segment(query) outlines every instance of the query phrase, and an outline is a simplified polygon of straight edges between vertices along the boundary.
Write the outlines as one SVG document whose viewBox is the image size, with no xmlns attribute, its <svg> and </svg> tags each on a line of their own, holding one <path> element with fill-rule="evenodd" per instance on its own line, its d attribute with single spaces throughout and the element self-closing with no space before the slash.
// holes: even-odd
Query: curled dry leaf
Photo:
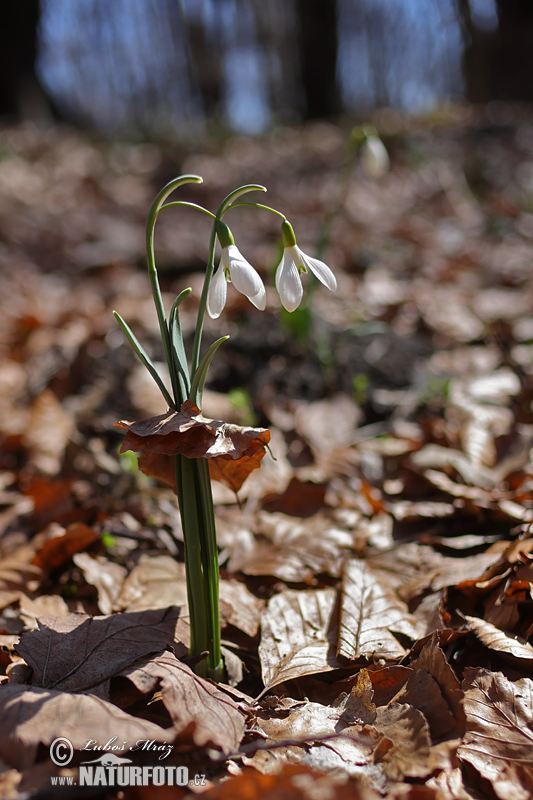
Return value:
<svg viewBox="0 0 533 800">
<path fill-rule="evenodd" d="M 521 662 L 523 667 L 528 671 L 533 671 L 533 647 L 528 643 L 522 643 L 515 639 L 507 635 L 501 630 L 492 624 L 476 617 L 465 616 L 469 626 L 474 632 L 479 640 L 486 646 L 500 653 L 502 657 L 516 664 Z"/>
<path fill-rule="evenodd" d="M 259 467 L 271 435 L 267 429 L 244 427 L 203 417 L 197 406 L 187 399 L 182 405 L 179 412 L 170 410 L 166 414 L 153 417 L 137 422 L 117 422 L 114 426 L 126 429 L 127 433 L 120 451 L 132 450 L 140 453 L 139 468 L 146 474 L 164 482 L 175 490 L 174 456 L 180 454 L 190 458 L 209 458 L 211 477 L 226 483 L 233 491 L 238 491 L 251 471 Z"/>
<path fill-rule="evenodd" d="M 459 757 L 473 765 L 481 775 L 490 781 L 497 796 L 503 800 L 529 800 L 533 793 L 533 693 L 533 681 L 527 677 L 511 683 L 502 673 L 493 673 L 487 670 L 467 668 L 463 688 L 465 692 L 464 706 L 467 723 L 467 731 L 458 752 Z"/>
<path fill-rule="evenodd" d="M 173 653 L 164 652 L 141 665 L 123 671 L 121 675 L 127 678 L 143 693 L 150 694 L 160 685 L 163 702 L 171 718 L 178 735 L 185 732 L 188 740 L 192 739 L 198 748 L 211 743 L 221 748 L 226 754 L 237 749 L 244 734 L 245 718 L 234 698 L 211 682 L 196 676 L 188 666 L 179 661 Z"/>
<path fill-rule="evenodd" d="M 152 722 L 131 716 L 105 700 L 87 695 L 73 694 L 17 684 L 0 685 L 0 715 L 2 719 L 2 735 L 0 739 L 0 756 L 10 765 L 22 769 L 34 762 L 39 744 L 49 745 L 58 737 L 67 737 L 76 749 L 82 749 L 86 744 L 88 738 L 104 742 L 114 737 L 132 744 L 142 739 L 170 743 L 174 737 L 174 730 L 168 731 Z"/>
<path fill-rule="evenodd" d="M 169 609 L 119 614 L 103 617 L 91 617 L 85 614 L 72 613 L 61 617 L 44 617 L 37 620 L 40 630 L 23 633 L 17 651 L 33 669 L 33 684 L 45 688 L 79 692 L 93 688 L 125 669 L 141 657 L 164 650 L 167 645 L 171 645 L 182 655 L 188 650 L 181 640 L 188 635 L 188 626 L 181 620 L 179 607 Z"/>
</svg>

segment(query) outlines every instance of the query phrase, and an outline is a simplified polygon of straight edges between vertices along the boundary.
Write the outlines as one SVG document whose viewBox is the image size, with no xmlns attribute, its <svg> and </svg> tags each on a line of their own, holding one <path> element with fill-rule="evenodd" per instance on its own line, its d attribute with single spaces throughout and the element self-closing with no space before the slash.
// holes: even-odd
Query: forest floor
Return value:
<svg viewBox="0 0 533 800">
<path fill-rule="evenodd" d="M 376 121 L 391 157 L 391 170 L 379 179 L 370 177 L 349 146 L 350 125 L 312 124 L 300 130 L 280 129 L 261 139 L 234 138 L 176 147 L 103 141 L 65 127 L 0 129 L 0 795 L 5 798 L 81 797 L 245 799 L 465 800 L 496 797 L 526 800 L 533 795 L 533 157 L 533 116 L 493 106 L 485 110 L 457 108 L 421 121 L 383 113 Z M 189 635 L 182 532 L 173 492 L 140 473 L 133 453 L 118 454 L 123 434 L 113 423 L 165 413 L 165 403 L 114 322 L 112 309 L 119 311 L 156 362 L 163 360 L 145 266 L 143 224 L 158 189 L 179 173 L 199 173 L 205 183 L 181 189 L 179 197 L 215 209 L 227 193 L 243 183 L 263 183 L 269 192 L 259 198 L 287 214 L 303 251 L 320 254 L 339 279 L 336 294 L 304 275 L 305 304 L 291 316 L 280 309 L 272 273 L 281 253 L 278 218 L 258 209 L 242 208 L 228 218 L 239 249 L 266 279 L 268 309 L 260 313 L 230 286 L 227 308 L 217 321 L 205 320 L 206 342 L 231 334 L 213 362 L 202 411 L 211 418 L 271 429 L 271 450 L 236 495 L 223 484 L 214 483 L 221 575 L 221 610 L 228 685 L 198 679 L 187 663 Z M 210 232 L 206 216 L 174 207 L 157 222 L 156 253 L 167 308 L 186 285 L 194 290 L 182 306 L 182 328 L 191 344 Z M 187 768 L 190 786 L 108 786 L 110 752 L 129 766 Z M 92 762 L 94 788 L 77 786 L 82 763 Z"/>
</svg>

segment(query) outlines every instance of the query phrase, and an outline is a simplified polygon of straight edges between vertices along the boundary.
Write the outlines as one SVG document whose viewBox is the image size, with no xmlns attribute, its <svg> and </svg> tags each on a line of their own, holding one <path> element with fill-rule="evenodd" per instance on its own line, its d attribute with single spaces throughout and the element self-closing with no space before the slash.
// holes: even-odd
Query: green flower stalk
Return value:
<svg viewBox="0 0 533 800">
<path fill-rule="evenodd" d="M 300 302 L 302 290 L 299 274 L 309 269 L 329 288 L 334 290 L 337 281 L 326 265 L 305 255 L 297 246 L 292 228 L 281 213 L 257 203 L 237 203 L 239 196 L 252 191 L 266 191 L 262 186 L 251 184 L 236 189 L 225 198 L 215 215 L 197 204 L 183 201 L 164 202 L 174 190 L 187 183 L 201 183 L 202 179 L 195 175 L 184 175 L 170 182 L 158 194 L 149 211 L 146 229 L 148 273 L 172 389 L 166 387 L 152 362 L 125 321 L 114 311 L 115 316 L 127 339 L 157 384 L 169 408 L 166 414 L 136 423 L 116 423 L 120 427 L 130 428 L 122 449 L 139 449 L 142 453 L 138 463 L 142 470 L 167 482 L 176 491 L 182 524 L 191 635 L 190 656 L 197 674 L 220 681 L 224 679 L 225 672 L 221 649 L 219 609 L 219 570 L 214 511 L 209 463 L 215 463 L 217 451 L 211 452 L 213 433 L 221 430 L 201 415 L 202 396 L 208 370 L 217 349 L 228 337 L 224 336 L 214 342 L 200 359 L 205 311 L 215 320 L 225 308 L 228 281 L 260 310 L 266 307 L 266 290 L 259 275 L 240 253 L 229 228 L 221 219 L 229 209 L 242 205 L 251 205 L 271 211 L 283 219 L 282 231 L 285 252 L 275 281 L 283 303 L 290 311 Z M 186 355 L 180 323 L 179 307 L 191 290 L 187 288 L 175 299 L 167 319 L 155 264 L 154 239 L 156 221 L 162 210 L 176 206 L 195 208 L 208 215 L 213 221 L 204 283 L 200 301 L 190 364 Z M 259 466 L 270 433 L 261 429 L 241 429 L 253 433 L 254 445 L 249 452 L 237 442 L 225 439 L 220 463 L 215 464 L 215 474 L 237 488 L 250 471 Z M 205 429 L 207 446 L 199 450 L 187 437 L 192 425 L 197 430 Z M 228 457 L 245 462 L 243 468 L 232 472 L 228 465 Z M 217 237 L 222 249 L 220 262 L 216 275 L 214 268 Z M 172 443 L 162 447 L 164 425 L 169 426 Z M 150 449 L 151 437 L 160 440 L 157 448 Z M 182 444 L 176 446 L 176 437 Z"/>
</svg>

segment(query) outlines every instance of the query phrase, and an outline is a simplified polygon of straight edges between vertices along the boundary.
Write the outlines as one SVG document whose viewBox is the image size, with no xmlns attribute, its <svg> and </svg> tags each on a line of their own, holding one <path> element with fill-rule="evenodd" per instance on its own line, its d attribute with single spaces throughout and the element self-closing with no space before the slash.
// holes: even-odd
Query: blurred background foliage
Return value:
<svg viewBox="0 0 533 800">
<path fill-rule="evenodd" d="M 415 113 L 426 112 L 440 104 L 463 97 L 472 102 L 533 100 L 533 4 L 527 0 L 268 0 L 113 0 L 21 0 L 4 4 L 0 41 L 0 115 L 14 121 L 60 119 L 111 134 L 125 133 L 143 138 L 196 136 L 208 127 L 243 134 L 259 134 L 271 127 L 343 114 L 363 115 L 373 108 L 389 107 Z"/>
</svg>

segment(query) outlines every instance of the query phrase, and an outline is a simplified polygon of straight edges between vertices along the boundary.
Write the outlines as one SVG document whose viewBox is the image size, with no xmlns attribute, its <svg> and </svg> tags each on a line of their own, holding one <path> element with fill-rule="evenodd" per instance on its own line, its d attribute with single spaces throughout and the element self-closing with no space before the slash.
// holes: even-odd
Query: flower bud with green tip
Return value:
<svg viewBox="0 0 533 800">
<path fill-rule="evenodd" d="M 337 287 L 337 282 L 333 273 L 326 264 L 305 254 L 297 245 L 295 235 L 292 227 L 288 221 L 284 220 L 281 227 L 284 250 L 282 258 L 276 270 L 275 282 L 282 304 L 287 311 L 292 312 L 299 306 L 303 296 L 303 289 L 300 275 L 310 270 L 329 290 L 335 291 Z"/>
<path fill-rule="evenodd" d="M 232 282 L 236 289 L 243 294 L 260 310 L 264 310 L 266 306 L 266 291 L 262 280 L 257 272 L 244 258 L 236 246 L 233 236 L 228 226 L 220 220 L 216 225 L 217 235 L 222 249 L 219 267 L 210 284 L 207 299 L 207 309 L 209 316 L 213 319 L 217 319 L 225 308 L 227 293 L 227 283 Z"/>
</svg>

